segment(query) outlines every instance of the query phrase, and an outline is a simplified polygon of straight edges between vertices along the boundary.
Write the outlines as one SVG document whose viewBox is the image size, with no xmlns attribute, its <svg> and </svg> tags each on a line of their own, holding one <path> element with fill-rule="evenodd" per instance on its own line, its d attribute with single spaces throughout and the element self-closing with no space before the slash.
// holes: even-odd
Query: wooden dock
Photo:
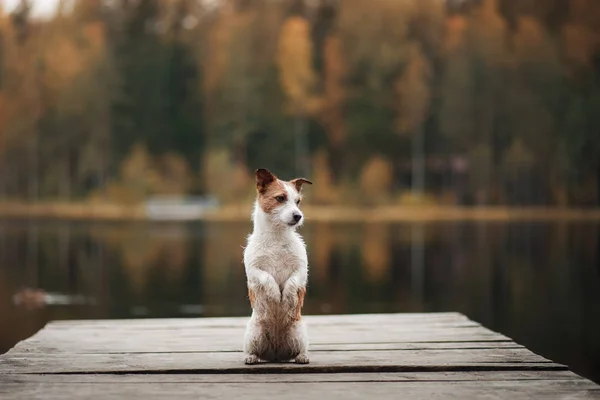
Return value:
<svg viewBox="0 0 600 400">
<path fill-rule="evenodd" d="M 31 338 L 22 342 L 0 358 L 0 399 L 63 399 L 162 398 L 287 399 L 417 399 L 440 398 L 460 399 L 471 398 L 514 399 L 600 399 L 600 386 L 571 372 L 565 367 L 535 354 L 502 335 L 491 331 L 457 313 L 433 313 L 429 314 L 391 314 L 306 317 L 311 341 L 311 363 L 307 365 L 277 364 L 244 365 L 241 347 L 246 318 L 162 319 L 78 321 L 53 322 Z"/>
</svg>

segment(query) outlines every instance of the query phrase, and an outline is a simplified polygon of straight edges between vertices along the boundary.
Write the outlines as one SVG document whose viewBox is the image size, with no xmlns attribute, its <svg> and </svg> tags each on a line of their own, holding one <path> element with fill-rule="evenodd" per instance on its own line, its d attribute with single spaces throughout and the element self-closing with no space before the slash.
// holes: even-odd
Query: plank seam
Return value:
<svg viewBox="0 0 600 400">
<path fill-rule="evenodd" d="M 524 346 L 514 345 L 516 346 L 496 347 L 446 347 L 438 349 L 433 349 L 425 347 L 405 348 L 366 349 L 359 348 L 355 349 L 312 349 L 310 353 L 329 352 L 348 352 L 371 351 L 376 352 L 387 351 L 403 351 L 448 350 L 496 350 L 500 349 L 505 350 L 523 350 Z M 242 350 L 192 350 L 188 351 L 183 350 L 179 351 L 131 351 L 109 352 L 64 352 L 56 353 L 50 352 L 44 354 L 57 355 L 113 355 L 136 354 L 198 354 L 221 353 L 242 353 Z M 15 357 L 20 354 L 28 356 L 35 355 L 30 352 L 14 352 L 9 355 Z"/>
<path fill-rule="evenodd" d="M 493 366 L 479 365 L 469 366 L 463 365 L 449 366 L 321 366 L 303 366 L 285 367 L 274 366 L 253 368 L 244 367 L 221 369 L 183 369 L 153 370 L 137 370 L 133 369 L 122 371 L 118 370 L 104 371 L 72 371 L 50 372 L 20 372 L 21 375 L 105 375 L 165 375 L 188 374 L 261 374 L 329 373 L 366 373 L 405 372 L 457 372 L 532 371 L 569 371 L 568 367 L 550 362 L 544 363 L 540 361 L 539 365 L 513 365 L 494 364 Z"/>
<path fill-rule="evenodd" d="M 321 380 L 307 381 L 285 380 L 278 380 L 277 383 L 301 384 L 328 383 L 423 383 L 443 383 L 478 382 L 523 382 L 527 381 L 538 382 L 548 381 L 557 382 L 565 381 L 566 382 L 574 382 L 589 383 L 589 381 L 581 378 L 569 378 L 551 379 L 539 377 L 541 378 L 519 378 L 499 380 L 495 379 L 474 379 L 444 380 L 436 379 L 432 380 L 414 379 L 360 379 L 344 381 L 340 380 Z M 258 381 L 254 382 L 239 380 L 230 380 L 201 382 L 193 381 L 159 382 L 161 384 L 193 384 L 197 385 L 208 384 L 246 384 L 250 385 L 254 384 L 261 385 L 275 383 L 271 381 Z M 54 385 L 61 384 L 69 385 L 76 384 L 84 384 L 103 385 L 121 382 L 65 381 L 60 381 L 51 383 Z M 147 385 L 149 382 L 139 381 L 129 381 L 122 384 L 138 384 Z M 15 380 L 6 383 L 14 384 L 31 383 L 31 381 L 22 382 L 24 381 Z M 589 390 L 600 391 L 600 388 L 594 388 Z"/>
</svg>

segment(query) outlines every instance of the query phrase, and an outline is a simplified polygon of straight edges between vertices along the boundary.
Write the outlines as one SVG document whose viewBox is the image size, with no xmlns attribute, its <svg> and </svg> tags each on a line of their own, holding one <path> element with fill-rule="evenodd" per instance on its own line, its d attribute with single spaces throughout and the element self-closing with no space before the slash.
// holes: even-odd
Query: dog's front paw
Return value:
<svg viewBox="0 0 600 400">
<path fill-rule="evenodd" d="M 309 364 L 309 358 L 307 354 L 300 354 L 295 358 L 294 362 L 298 364 Z"/>
<path fill-rule="evenodd" d="M 269 287 L 266 292 L 267 299 L 271 302 L 279 304 L 281 300 L 282 295 L 278 288 L 274 287 Z"/>
<path fill-rule="evenodd" d="M 282 300 L 287 304 L 294 308 L 297 306 L 298 302 L 298 296 L 296 290 L 288 286 L 284 290 L 282 294 Z"/>
<path fill-rule="evenodd" d="M 244 360 L 244 363 L 247 365 L 254 365 L 259 363 L 260 359 L 255 355 L 251 354 L 252 355 L 247 355 Z"/>
</svg>

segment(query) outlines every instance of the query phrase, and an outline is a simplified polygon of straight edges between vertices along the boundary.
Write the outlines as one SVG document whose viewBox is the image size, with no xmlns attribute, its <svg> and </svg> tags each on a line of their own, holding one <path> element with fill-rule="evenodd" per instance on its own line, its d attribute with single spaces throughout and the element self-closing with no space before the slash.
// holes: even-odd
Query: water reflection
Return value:
<svg viewBox="0 0 600 400">
<path fill-rule="evenodd" d="M 333 313 L 458 311 L 558 362 L 567 364 L 580 373 L 600 382 L 600 225 L 592 223 L 516 223 L 340 224 L 311 222 L 302 230 L 308 244 L 311 268 L 306 314 Z M 243 316 L 249 314 L 242 263 L 242 246 L 251 226 L 246 223 L 147 224 L 143 223 L 119 224 L 3 221 L 0 225 L 0 322 L 0 353 L 32 334 L 51 319 L 217 316 Z"/>
</svg>

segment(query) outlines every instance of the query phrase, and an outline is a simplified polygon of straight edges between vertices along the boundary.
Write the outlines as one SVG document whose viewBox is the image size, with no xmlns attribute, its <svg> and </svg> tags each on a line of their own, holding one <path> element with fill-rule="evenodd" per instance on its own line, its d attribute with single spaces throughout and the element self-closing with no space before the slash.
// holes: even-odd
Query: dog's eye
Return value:
<svg viewBox="0 0 600 400">
<path fill-rule="evenodd" d="M 284 202 L 285 200 L 285 196 L 281 195 L 277 196 L 274 198 L 279 202 Z"/>
<path fill-rule="evenodd" d="M 296 205 L 299 205 L 301 203 L 301 199 L 297 199 L 299 200 L 296 200 Z"/>
</svg>

